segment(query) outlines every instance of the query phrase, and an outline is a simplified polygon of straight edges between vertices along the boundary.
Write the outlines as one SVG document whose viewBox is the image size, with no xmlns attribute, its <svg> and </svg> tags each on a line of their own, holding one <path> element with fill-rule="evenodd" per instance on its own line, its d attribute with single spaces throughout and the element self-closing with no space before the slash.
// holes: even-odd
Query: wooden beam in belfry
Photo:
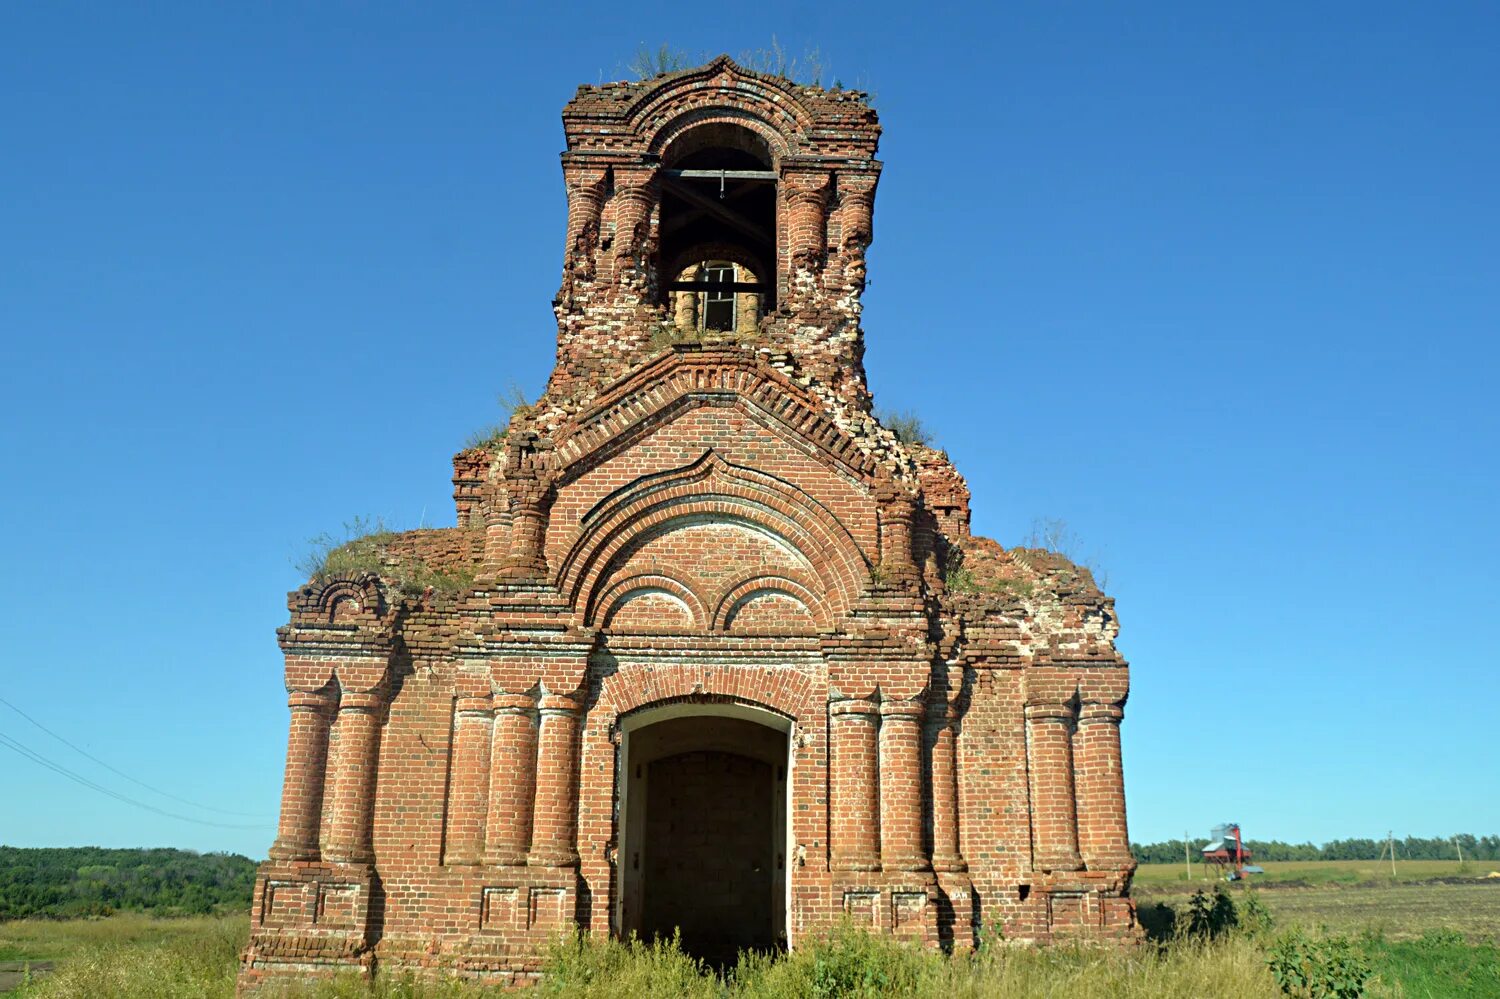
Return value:
<svg viewBox="0 0 1500 999">
<path fill-rule="evenodd" d="M 683 169 L 681 170 L 664 170 L 663 174 L 670 178 L 757 182 L 774 182 L 778 180 L 776 171 L 693 169 Z"/>
<path fill-rule="evenodd" d="M 663 230 L 664 235 L 669 235 L 686 227 L 704 217 L 707 213 L 701 209 L 692 209 L 681 213 L 675 214 L 666 224 Z M 733 202 L 755 191 L 756 187 L 752 185 L 744 184 L 729 187 L 719 203 L 728 207 Z"/>
<path fill-rule="evenodd" d="M 670 178 L 665 178 L 662 185 L 672 193 L 745 235 L 767 246 L 773 245 L 773 237 L 764 227 L 757 225 L 741 214 L 692 188 L 689 184 Z"/>
</svg>

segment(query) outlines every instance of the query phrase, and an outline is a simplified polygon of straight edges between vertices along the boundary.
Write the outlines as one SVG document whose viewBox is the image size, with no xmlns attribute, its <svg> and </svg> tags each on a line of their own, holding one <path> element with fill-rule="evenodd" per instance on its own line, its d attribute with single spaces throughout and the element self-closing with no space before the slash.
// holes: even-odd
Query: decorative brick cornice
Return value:
<svg viewBox="0 0 1500 999">
<path fill-rule="evenodd" d="M 554 435 L 555 459 L 562 483 L 585 473 L 607 454 L 616 452 L 683 401 L 717 396 L 742 398 L 784 428 L 799 443 L 817 450 L 828 462 L 868 486 L 875 482 L 880 463 L 862 452 L 854 439 L 843 432 L 826 414 L 826 407 L 785 375 L 742 350 L 701 350 L 684 347 L 662 354 L 617 381 Z"/>
</svg>

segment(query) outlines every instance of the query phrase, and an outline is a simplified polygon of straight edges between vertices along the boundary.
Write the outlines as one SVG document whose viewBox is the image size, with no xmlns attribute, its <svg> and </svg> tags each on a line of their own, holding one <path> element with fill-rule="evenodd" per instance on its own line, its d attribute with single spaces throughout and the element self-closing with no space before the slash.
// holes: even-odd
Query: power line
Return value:
<svg viewBox="0 0 1500 999">
<path fill-rule="evenodd" d="M 204 810 L 229 815 L 254 818 L 260 817 L 256 814 L 224 809 L 206 805 L 184 798 L 153 786 L 122 771 L 93 755 L 47 727 L 14 704 L 0 696 L 0 703 L 12 710 L 42 731 L 98 765 L 139 786 L 180 803 Z"/>
<path fill-rule="evenodd" d="M 5 734 L 0 732 L 0 744 L 30 760 L 85 787 L 117 800 L 166 817 L 201 825 L 231 829 L 259 829 L 264 827 L 260 824 L 231 824 L 176 814 L 116 792 L 74 772 L 37 752 Z"/>
</svg>

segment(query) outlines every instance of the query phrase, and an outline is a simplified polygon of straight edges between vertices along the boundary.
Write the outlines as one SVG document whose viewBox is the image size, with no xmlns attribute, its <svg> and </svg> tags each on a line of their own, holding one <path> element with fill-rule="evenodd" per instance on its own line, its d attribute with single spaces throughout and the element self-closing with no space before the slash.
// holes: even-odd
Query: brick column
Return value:
<svg viewBox="0 0 1500 999">
<path fill-rule="evenodd" d="M 269 852 L 270 858 L 277 860 L 316 860 L 319 856 L 319 833 L 322 812 L 332 699 L 326 692 L 294 691 L 288 696 L 291 715 L 281 809 L 277 838 Z"/>
<path fill-rule="evenodd" d="M 495 713 L 491 759 L 491 781 L 486 836 L 486 863 L 494 865 L 525 865 L 531 840 L 534 797 L 536 788 L 538 728 L 535 701 L 531 696 L 522 694 L 502 694 L 494 697 Z"/>
<path fill-rule="evenodd" d="M 654 275 L 654 261 L 650 258 L 654 249 L 651 228 L 651 217 L 659 199 L 659 188 L 654 170 L 635 172 L 617 170 L 615 192 L 611 203 L 614 210 L 614 278 L 617 286 L 630 285 L 634 291 L 644 290 Z"/>
<path fill-rule="evenodd" d="M 915 503 L 909 495 L 893 487 L 883 493 L 879 514 L 881 553 L 881 568 L 890 581 L 910 584 L 918 580 L 921 575 L 914 559 L 913 540 L 913 523 L 915 515 Z"/>
<path fill-rule="evenodd" d="M 579 171 L 568 175 L 566 182 L 568 205 L 567 235 L 569 247 L 574 246 L 576 237 L 590 228 L 598 225 L 604 202 L 604 176 L 596 171 Z"/>
<path fill-rule="evenodd" d="M 829 172 L 821 169 L 791 172 L 784 169 L 781 187 L 786 201 L 785 219 L 788 245 L 794 266 L 806 266 L 815 260 L 820 260 L 826 245 L 826 215 L 830 181 Z"/>
<path fill-rule="evenodd" d="M 957 717 L 950 704 L 945 708 L 934 729 L 930 766 L 931 773 L 933 829 L 933 862 L 936 870 L 948 872 L 961 871 L 967 869 L 960 850 L 958 790 Z"/>
<path fill-rule="evenodd" d="M 338 747 L 328 839 L 323 848 L 323 859 L 341 863 L 369 863 L 373 861 L 372 841 L 376 775 L 383 697 L 377 692 L 346 692 L 341 697 L 338 715 Z"/>
<path fill-rule="evenodd" d="M 544 579 L 548 568 L 545 555 L 545 542 L 548 514 L 554 494 L 551 481 L 538 478 L 522 478 L 508 483 L 514 505 L 510 535 L 510 552 L 503 562 L 499 574 L 502 578 L 521 579 Z"/>
<path fill-rule="evenodd" d="M 448 815 L 447 864 L 476 865 L 483 859 L 489 794 L 492 714 L 490 698 L 486 696 L 458 697 L 455 707 L 454 737 Z"/>
<path fill-rule="evenodd" d="M 1078 849 L 1072 742 L 1074 711 L 1070 703 L 1032 703 L 1025 707 L 1031 773 L 1032 813 L 1036 854 L 1033 863 L 1041 871 L 1074 871 L 1082 869 L 1083 864 Z"/>
<path fill-rule="evenodd" d="M 544 695 L 540 702 L 540 730 L 538 744 L 537 779 L 531 847 L 527 862 L 534 866 L 571 866 L 580 860 L 576 848 L 576 823 L 578 804 L 578 753 L 579 705 L 570 698 L 557 695 Z"/>
<path fill-rule="evenodd" d="M 1078 723 L 1075 766 L 1081 852 L 1090 869 L 1120 869 L 1134 866 L 1127 830 L 1119 729 L 1124 709 L 1116 703 L 1085 702 L 1082 706 Z"/>
<path fill-rule="evenodd" d="M 695 330 L 698 326 L 698 292 L 679 291 L 674 293 L 674 323 L 681 330 Z M 693 281 L 699 280 L 702 271 L 698 264 L 693 264 L 684 269 L 681 275 L 682 280 Z M 680 275 L 666 275 L 669 281 L 676 281 Z"/>
<path fill-rule="evenodd" d="M 923 707 L 919 701 L 887 701 L 880 705 L 879 760 L 879 793 L 881 860 L 883 869 L 909 871 L 929 868 L 923 845 L 923 799 L 921 781 L 921 727 Z"/>
<path fill-rule="evenodd" d="M 836 700 L 830 703 L 830 814 L 833 868 L 841 870 L 875 870 L 879 868 L 879 793 L 877 783 L 878 739 L 878 708 L 873 702 L 862 698 Z"/>
</svg>

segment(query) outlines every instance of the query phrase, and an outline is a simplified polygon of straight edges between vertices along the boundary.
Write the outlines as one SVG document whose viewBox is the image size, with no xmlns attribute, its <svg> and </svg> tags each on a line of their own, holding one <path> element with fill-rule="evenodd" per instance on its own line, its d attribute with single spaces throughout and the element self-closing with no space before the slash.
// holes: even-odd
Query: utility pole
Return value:
<svg viewBox="0 0 1500 999">
<path fill-rule="evenodd" d="M 1184 834 L 1184 846 L 1185 864 L 1188 880 L 1192 881 L 1192 872 L 1190 854 L 1190 847 L 1188 837 L 1188 833 L 1185 829 Z"/>
<path fill-rule="evenodd" d="M 1396 868 L 1394 852 L 1393 836 L 1392 831 L 1388 830 L 1388 846 L 1390 854 L 1390 858 L 1392 878 L 1396 879 Z"/>
<path fill-rule="evenodd" d="M 1464 861 L 1463 861 L 1461 844 L 1455 836 L 1454 838 L 1454 843 L 1458 853 L 1458 861 L 1460 866 L 1462 866 Z"/>
</svg>

